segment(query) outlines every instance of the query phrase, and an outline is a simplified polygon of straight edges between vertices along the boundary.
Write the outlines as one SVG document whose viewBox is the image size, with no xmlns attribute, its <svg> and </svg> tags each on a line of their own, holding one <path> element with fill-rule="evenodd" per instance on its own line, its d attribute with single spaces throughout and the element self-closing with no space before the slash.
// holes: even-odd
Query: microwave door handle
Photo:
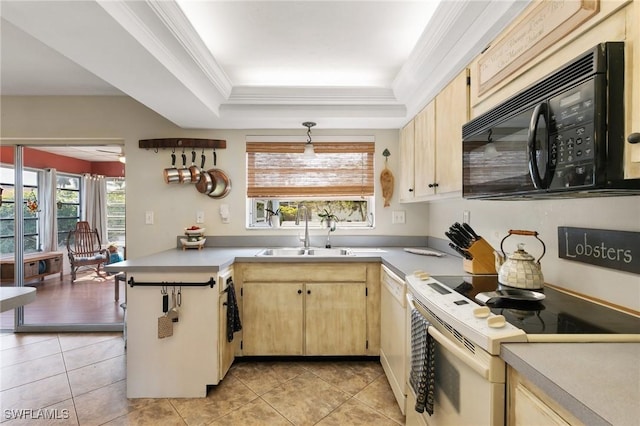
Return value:
<svg viewBox="0 0 640 426">
<path fill-rule="evenodd" d="M 535 188 L 544 190 L 545 186 L 539 172 L 536 155 L 536 135 L 540 117 L 546 117 L 547 109 L 547 102 L 542 102 L 535 107 L 531 119 L 528 132 L 527 148 L 528 152 L 528 160 L 529 172 Z"/>
</svg>

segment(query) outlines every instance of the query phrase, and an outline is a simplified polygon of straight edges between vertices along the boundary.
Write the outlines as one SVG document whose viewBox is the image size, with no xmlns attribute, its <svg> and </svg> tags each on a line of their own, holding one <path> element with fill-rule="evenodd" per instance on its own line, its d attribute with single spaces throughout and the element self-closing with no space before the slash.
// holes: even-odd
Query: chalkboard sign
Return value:
<svg viewBox="0 0 640 426">
<path fill-rule="evenodd" d="M 558 254 L 560 258 L 604 267 L 608 268 L 640 274 L 640 232 L 621 231 L 570 227 L 558 227 Z"/>
</svg>

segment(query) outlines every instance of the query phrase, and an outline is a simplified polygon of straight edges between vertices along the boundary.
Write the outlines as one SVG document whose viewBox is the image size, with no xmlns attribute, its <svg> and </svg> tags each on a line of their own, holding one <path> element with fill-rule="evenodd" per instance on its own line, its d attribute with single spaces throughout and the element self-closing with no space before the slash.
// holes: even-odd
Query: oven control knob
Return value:
<svg viewBox="0 0 640 426">
<path fill-rule="evenodd" d="M 502 315 L 496 315 L 487 319 L 487 323 L 489 327 L 494 328 L 500 328 L 505 326 L 506 325 L 506 321 L 504 316 Z"/>
<path fill-rule="evenodd" d="M 483 307 L 479 307 L 474 309 L 473 312 L 474 316 L 478 318 L 484 318 L 488 317 L 490 313 L 490 309 L 488 307 L 484 306 Z"/>
</svg>

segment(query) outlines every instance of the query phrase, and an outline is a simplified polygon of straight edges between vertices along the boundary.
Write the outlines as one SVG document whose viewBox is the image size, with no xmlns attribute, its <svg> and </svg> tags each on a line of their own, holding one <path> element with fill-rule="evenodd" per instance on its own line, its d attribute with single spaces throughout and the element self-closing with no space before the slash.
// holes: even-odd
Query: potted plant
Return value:
<svg viewBox="0 0 640 426">
<path fill-rule="evenodd" d="M 270 209 L 267 208 L 266 210 L 268 214 L 268 222 L 272 228 L 279 228 L 281 224 L 281 218 L 280 213 L 281 213 L 279 208 L 274 211 Z"/>
</svg>

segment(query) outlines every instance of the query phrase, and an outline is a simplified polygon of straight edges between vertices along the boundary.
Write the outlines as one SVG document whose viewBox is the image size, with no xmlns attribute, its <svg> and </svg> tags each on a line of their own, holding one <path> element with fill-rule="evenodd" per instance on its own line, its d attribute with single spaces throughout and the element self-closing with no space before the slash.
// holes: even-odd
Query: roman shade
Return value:
<svg viewBox="0 0 640 426">
<path fill-rule="evenodd" d="M 247 196 L 251 198 L 302 197 L 344 197 L 355 196 L 362 197 L 374 195 L 374 158 L 375 144 L 371 142 L 314 142 L 315 157 L 307 157 L 303 155 L 305 143 L 297 142 L 246 142 L 247 162 Z"/>
</svg>

